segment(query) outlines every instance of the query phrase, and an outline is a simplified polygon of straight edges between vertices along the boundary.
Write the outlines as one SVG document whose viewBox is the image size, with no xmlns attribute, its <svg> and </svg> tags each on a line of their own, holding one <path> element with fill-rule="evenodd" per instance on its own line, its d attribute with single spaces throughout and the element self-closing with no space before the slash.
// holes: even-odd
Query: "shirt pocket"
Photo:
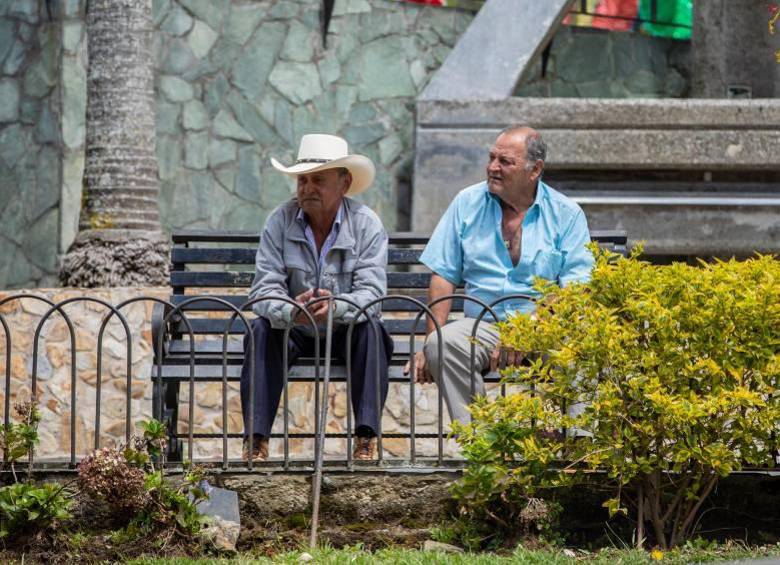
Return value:
<svg viewBox="0 0 780 565">
<path fill-rule="evenodd" d="M 344 252 L 339 259 L 330 265 L 326 265 L 325 271 L 322 275 L 322 285 L 334 294 L 350 293 L 352 289 L 353 275 L 357 262 L 357 257 L 353 254 L 348 252 Z"/>
<path fill-rule="evenodd" d="M 554 282 L 558 280 L 563 264 L 563 254 L 556 250 L 549 251 L 543 250 L 538 250 L 531 264 L 531 274 Z"/>
</svg>

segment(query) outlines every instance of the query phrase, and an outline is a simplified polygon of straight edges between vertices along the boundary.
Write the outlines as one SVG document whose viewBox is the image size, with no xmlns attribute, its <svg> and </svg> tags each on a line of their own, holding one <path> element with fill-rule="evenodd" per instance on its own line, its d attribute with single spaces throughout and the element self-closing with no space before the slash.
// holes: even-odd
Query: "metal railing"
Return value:
<svg viewBox="0 0 780 565">
<path fill-rule="evenodd" d="M 68 298 L 57 302 L 34 294 L 20 293 L 0 300 L 0 308 L 14 301 L 34 300 L 45 303 L 48 309 L 38 318 L 32 341 L 32 360 L 29 378 L 31 394 L 35 399 L 38 389 L 39 357 L 45 323 L 56 313 L 67 324 L 70 349 L 69 447 L 66 461 L 45 462 L 45 469 L 58 468 L 73 469 L 80 458 L 88 454 L 77 454 L 77 414 L 86 415 L 78 409 L 86 400 L 78 392 L 77 356 L 86 354 L 84 348 L 77 352 L 77 327 L 67 309 L 74 303 L 90 303 L 104 310 L 92 352 L 96 352 L 95 378 L 94 448 L 98 449 L 115 439 L 102 431 L 103 399 L 104 343 L 108 324 L 115 316 L 121 324 L 125 341 L 124 440 L 129 444 L 135 429 L 132 400 L 134 380 L 150 377 L 156 392 L 152 398 L 152 413 L 159 417 L 163 415 L 164 364 L 167 332 L 161 332 L 152 339 L 154 358 L 151 375 L 134 375 L 133 337 L 128 319 L 123 313 L 132 305 L 150 301 L 165 308 L 163 328 L 174 321 L 183 323 L 190 341 L 187 361 L 189 368 L 187 410 L 186 458 L 193 463 L 204 463 L 195 457 L 194 444 L 201 439 L 222 439 L 221 467 L 253 471 L 254 461 L 230 461 L 229 456 L 229 439 L 254 435 L 254 378 L 249 381 L 249 399 L 248 428 L 241 433 L 228 433 L 228 336 L 236 319 L 248 335 L 246 355 L 250 374 L 254 374 L 254 343 L 251 323 L 244 313 L 257 303 L 272 300 L 293 304 L 295 317 L 301 312 L 314 335 L 314 430 L 310 433 L 290 434 L 288 350 L 283 348 L 283 458 L 269 463 L 286 471 L 291 471 L 290 439 L 294 437 L 315 438 L 314 461 L 321 464 L 325 438 L 345 438 L 347 442 L 346 459 L 329 461 L 329 465 L 342 465 L 347 470 L 353 470 L 352 444 L 354 436 L 352 409 L 346 409 L 346 433 L 327 432 L 325 421 L 319 417 L 326 412 L 329 399 L 327 372 L 325 382 L 321 378 L 321 365 L 328 369 L 332 363 L 329 349 L 322 355 L 320 342 L 323 337 L 330 343 L 331 331 L 322 336 L 313 316 L 307 308 L 285 297 L 262 297 L 250 300 L 238 307 L 220 298 L 206 295 L 189 297 L 177 305 L 154 296 L 137 296 L 114 305 L 103 299 L 87 295 Z M 390 300 L 408 302 L 417 310 L 409 336 L 409 424 L 406 432 L 383 433 L 381 422 L 382 408 L 379 362 L 374 375 L 377 394 L 375 399 L 379 422 L 377 437 L 378 457 L 374 464 L 381 468 L 384 462 L 383 437 L 402 438 L 409 440 L 408 458 L 402 463 L 413 466 L 421 463 L 415 440 L 430 439 L 436 440 L 435 466 L 444 467 L 444 404 L 441 388 L 437 386 L 436 433 L 418 432 L 416 420 L 415 352 L 419 343 L 417 329 L 424 315 L 432 319 L 437 338 L 438 372 L 442 367 L 442 329 L 432 316 L 431 307 L 443 301 L 458 300 L 475 302 L 482 310 L 473 327 L 471 350 L 471 392 L 475 390 L 475 342 L 478 325 L 487 314 L 497 321 L 494 305 L 509 299 L 534 300 L 528 295 L 513 295 L 489 304 L 473 297 L 453 293 L 427 305 L 411 296 L 388 295 L 361 306 L 343 297 L 322 297 L 311 302 L 309 306 L 324 301 L 345 303 L 355 312 L 347 326 L 345 369 L 347 404 L 351 401 L 352 381 L 352 335 L 356 324 L 368 321 L 378 345 L 380 334 L 376 320 L 368 311 Z M 222 333 L 221 374 L 222 433 L 195 433 L 196 369 L 198 363 L 195 334 L 189 315 L 194 311 L 186 308 L 194 303 L 215 302 L 229 314 Z M 0 321 L 5 337 L 4 424 L 11 423 L 10 402 L 15 393 L 12 384 L 13 330 L 0 310 Z M 284 330 L 284 343 L 289 341 L 291 325 Z M 434 379 L 442 382 L 440 373 Z"/>
</svg>

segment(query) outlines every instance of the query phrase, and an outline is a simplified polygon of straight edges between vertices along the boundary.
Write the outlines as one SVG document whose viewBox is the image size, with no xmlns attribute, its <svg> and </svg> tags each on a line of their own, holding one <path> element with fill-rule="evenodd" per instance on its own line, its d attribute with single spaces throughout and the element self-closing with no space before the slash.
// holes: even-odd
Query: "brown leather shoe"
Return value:
<svg viewBox="0 0 780 565">
<path fill-rule="evenodd" d="M 355 446 L 353 452 L 353 458 L 357 460 L 372 460 L 375 458 L 376 446 L 376 437 L 362 437 L 358 436 L 356 439 Z"/>
<path fill-rule="evenodd" d="M 252 461 L 264 461 L 268 458 L 269 452 L 269 439 L 266 437 L 262 437 L 256 436 L 254 439 L 252 449 Z M 242 455 L 243 460 L 248 461 L 249 459 L 249 443 L 247 439 L 245 439 L 243 444 Z"/>
</svg>

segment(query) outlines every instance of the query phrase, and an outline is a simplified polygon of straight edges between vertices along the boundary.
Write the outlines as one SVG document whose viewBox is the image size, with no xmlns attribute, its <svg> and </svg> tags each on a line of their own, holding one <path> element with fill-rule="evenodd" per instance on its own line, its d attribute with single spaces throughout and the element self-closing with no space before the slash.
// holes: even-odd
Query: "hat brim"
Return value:
<svg viewBox="0 0 780 565">
<path fill-rule="evenodd" d="M 287 167 L 283 165 L 274 158 L 271 158 L 271 163 L 274 168 L 283 173 L 292 176 L 336 168 L 347 168 L 350 172 L 352 176 L 352 182 L 349 189 L 346 194 L 352 196 L 362 193 L 372 184 L 375 176 L 375 167 L 372 161 L 367 157 L 360 155 L 350 155 L 323 163 L 300 163 Z"/>
</svg>

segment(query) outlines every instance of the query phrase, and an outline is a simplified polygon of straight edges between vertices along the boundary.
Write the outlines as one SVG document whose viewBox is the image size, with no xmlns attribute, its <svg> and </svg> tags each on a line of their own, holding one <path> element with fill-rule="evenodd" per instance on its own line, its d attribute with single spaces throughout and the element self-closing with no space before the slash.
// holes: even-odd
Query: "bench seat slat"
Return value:
<svg viewBox="0 0 780 565">
<path fill-rule="evenodd" d="M 220 382 L 222 378 L 222 365 L 196 365 L 194 379 L 196 383 L 209 382 Z M 189 365 L 162 365 L 162 377 L 164 381 L 184 381 L 185 386 L 190 377 Z M 290 382 L 303 381 L 313 381 L 315 374 L 314 367 L 310 365 L 293 365 L 288 372 Z M 390 382 L 398 382 L 409 383 L 409 376 L 403 374 L 403 365 L 393 365 L 389 369 Z M 331 380 L 337 382 L 346 380 L 346 368 L 342 365 L 331 365 Z M 240 380 L 241 365 L 229 365 L 226 369 L 227 381 L 234 382 Z M 500 374 L 496 372 L 487 374 L 484 378 L 486 382 L 496 382 L 500 380 Z M 152 380 L 157 380 L 157 366 L 152 366 Z M 320 380 L 324 374 L 321 366 L 320 373 Z"/>
<path fill-rule="evenodd" d="M 224 332 L 228 319 L 221 319 L 194 318 L 189 320 L 190 324 L 195 335 L 214 334 L 220 335 Z M 414 320 L 413 319 L 384 319 L 383 322 L 387 331 L 391 334 L 410 334 Z M 188 334 L 186 326 L 183 321 L 173 323 L 173 331 L 175 337 L 184 336 Z M 229 334 L 243 334 L 245 330 L 241 320 L 235 320 L 231 326 Z M 426 327 L 425 321 L 421 320 L 417 328 L 417 334 L 424 334 Z"/>
<path fill-rule="evenodd" d="M 210 360 L 216 362 L 221 362 L 222 354 L 222 339 L 205 339 L 203 340 L 196 340 L 194 344 L 194 353 L 196 357 L 196 362 L 201 361 Z M 190 351 L 190 344 L 188 339 L 184 340 L 172 340 L 169 345 L 168 350 L 168 357 L 175 356 L 178 360 L 183 359 L 188 362 Z M 242 341 L 233 338 L 228 340 L 227 347 L 228 358 L 243 358 L 244 352 Z M 394 355 L 399 356 L 404 356 L 408 355 L 409 349 L 409 338 L 397 337 L 394 340 Z M 420 350 L 422 344 L 420 342 L 415 349 Z"/>
</svg>

